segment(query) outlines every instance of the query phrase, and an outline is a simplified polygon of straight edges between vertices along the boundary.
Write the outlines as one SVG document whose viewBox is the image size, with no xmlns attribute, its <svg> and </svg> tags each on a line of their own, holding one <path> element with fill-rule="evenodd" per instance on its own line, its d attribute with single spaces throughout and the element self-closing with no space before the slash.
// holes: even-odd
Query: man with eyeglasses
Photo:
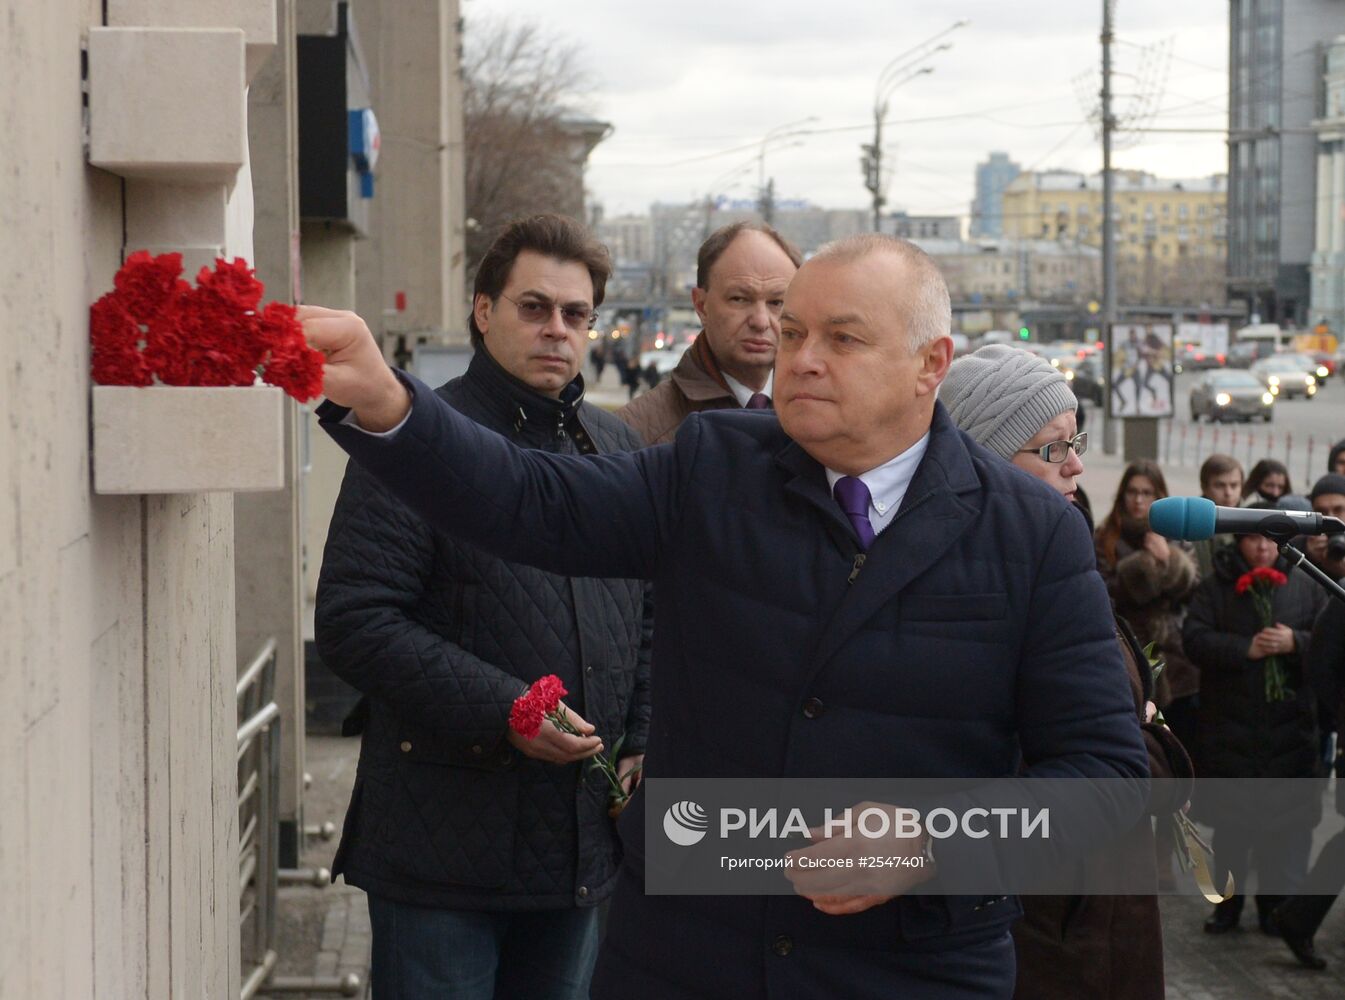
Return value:
<svg viewBox="0 0 1345 1000">
<path fill-rule="evenodd" d="M 299 314 L 312 345 L 327 352 L 323 429 L 402 499 L 447 530 L 490 550 L 563 572 L 652 579 L 660 596 L 648 779 L 875 777 L 982 779 L 1013 776 L 1118 779 L 1084 821 L 1062 835 L 1054 821 L 1046 849 L 1063 867 L 1074 849 L 1131 826 L 1143 807 L 1147 761 L 1086 526 L 1058 494 L 977 447 L 955 427 L 935 397 L 953 356 L 950 298 L 936 263 L 910 241 L 868 233 L 819 249 L 790 282 L 781 311 L 773 415 L 725 411 L 690 415 L 671 444 L 585 459 L 526 452 L 464 420 L 413 378 L 389 370 L 363 322 L 352 314 L 306 308 Z M 883 853 L 910 861 L 861 883 L 836 884 L 832 865 L 802 863 L 785 871 L 792 896 L 647 894 L 644 859 L 673 847 L 655 813 L 646 817 L 645 783 L 620 820 L 625 857 L 591 994 L 597 1000 L 811 1000 L 925 997 L 959 1000 L 1013 995 L 1014 960 L 1009 928 L 1022 910 L 990 881 L 975 895 L 939 894 L 938 873 L 994 869 L 993 847 L 967 838 L 931 845 L 927 833 L 892 838 Z M 800 851 L 822 862 L 865 854 L 862 838 L 821 837 Z M 544 523 L 544 531 L 519 530 L 519 520 Z"/>
<path fill-rule="evenodd" d="M 605 782 L 586 760 L 624 737 L 618 767 L 627 788 L 635 781 L 649 726 L 649 650 L 653 618 L 646 585 L 635 580 L 568 577 L 497 557 L 430 527 L 353 461 L 348 468 L 328 536 L 317 597 L 316 636 L 324 662 L 364 694 L 362 756 L 340 847 L 331 870 L 368 893 L 373 935 L 372 987 L 378 1000 L 528 998 L 585 999 L 598 942 L 597 905 L 612 893 L 620 857 Z M 596 454 L 639 448 L 638 436 L 609 413 L 583 402 L 582 358 L 611 267 L 607 252 L 582 225 L 563 216 L 541 215 L 511 223 L 486 253 L 476 274 L 470 328 L 476 350 L 466 373 L 435 391 L 453 409 L 525 449 L 552 454 Z M 534 680 L 556 673 L 569 692 L 564 702 L 579 734 L 562 732 L 547 720 L 533 741 L 509 729 L 510 705 Z M 519 534 L 548 534 L 542 518 L 516 522 Z"/>
<path fill-rule="evenodd" d="M 671 441 L 685 418 L 694 412 L 724 409 L 768 409 L 772 406 L 773 372 L 780 336 L 780 316 L 786 289 L 803 259 L 796 248 L 766 223 L 743 221 L 722 227 L 710 235 L 698 250 L 697 285 L 692 291 L 692 303 L 704 327 L 668 378 L 617 412 L 651 445 Z"/>
</svg>

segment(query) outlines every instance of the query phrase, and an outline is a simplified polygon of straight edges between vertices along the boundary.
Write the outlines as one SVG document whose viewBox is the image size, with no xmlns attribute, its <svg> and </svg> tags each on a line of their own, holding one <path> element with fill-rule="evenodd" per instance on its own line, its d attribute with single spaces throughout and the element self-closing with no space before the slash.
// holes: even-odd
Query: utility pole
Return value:
<svg viewBox="0 0 1345 1000">
<path fill-rule="evenodd" d="M 864 165 L 867 190 L 872 194 L 873 232 L 881 232 L 881 214 L 885 199 L 883 195 L 882 176 L 882 112 L 875 106 L 874 117 L 874 138 L 872 146 L 865 147 Z"/>
<path fill-rule="evenodd" d="M 1101 88 L 1101 118 L 1103 210 L 1102 239 L 1102 270 L 1103 292 L 1102 315 L 1104 350 L 1104 377 L 1107 384 L 1105 400 L 1102 408 L 1103 424 L 1103 451 L 1108 454 L 1115 454 L 1117 445 L 1116 421 L 1109 416 L 1112 385 L 1113 328 L 1117 319 L 1114 205 L 1114 189 L 1111 162 L 1113 129 L 1111 76 L 1112 72 L 1111 49 L 1113 38 L 1113 0 L 1102 0 L 1103 23 L 1101 37 L 1102 59 Z"/>
</svg>

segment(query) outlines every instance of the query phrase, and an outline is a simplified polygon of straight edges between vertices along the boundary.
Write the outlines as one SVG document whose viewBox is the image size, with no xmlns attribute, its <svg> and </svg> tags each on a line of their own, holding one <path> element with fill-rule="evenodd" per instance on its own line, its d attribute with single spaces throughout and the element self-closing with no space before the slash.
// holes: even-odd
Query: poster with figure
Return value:
<svg viewBox="0 0 1345 1000">
<path fill-rule="evenodd" d="M 1119 418 L 1142 417 L 1170 417 L 1173 413 L 1173 330 L 1171 324 L 1137 325 L 1119 325 L 1113 326 L 1109 403 L 1109 415 Z"/>
</svg>

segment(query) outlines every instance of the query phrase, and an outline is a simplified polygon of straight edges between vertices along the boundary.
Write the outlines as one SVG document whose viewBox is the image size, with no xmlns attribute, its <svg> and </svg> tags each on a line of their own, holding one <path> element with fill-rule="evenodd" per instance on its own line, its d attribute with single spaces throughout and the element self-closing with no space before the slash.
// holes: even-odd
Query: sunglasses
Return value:
<svg viewBox="0 0 1345 1000">
<path fill-rule="evenodd" d="M 530 299 L 518 301 L 501 292 L 502 297 L 514 304 L 521 319 L 527 323 L 546 323 L 558 308 L 564 325 L 574 331 L 592 329 L 598 318 L 598 313 L 590 308 L 571 305 L 562 305 L 548 300 Z"/>
<path fill-rule="evenodd" d="M 1020 449 L 1020 453 L 1037 455 L 1044 461 L 1051 464 L 1060 464 L 1066 461 L 1071 449 L 1078 455 L 1082 456 L 1086 452 L 1088 444 L 1088 432 L 1081 432 L 1072 439 L 1065 439 L 1051 442 L 1038 448 Z"/>
</svg>

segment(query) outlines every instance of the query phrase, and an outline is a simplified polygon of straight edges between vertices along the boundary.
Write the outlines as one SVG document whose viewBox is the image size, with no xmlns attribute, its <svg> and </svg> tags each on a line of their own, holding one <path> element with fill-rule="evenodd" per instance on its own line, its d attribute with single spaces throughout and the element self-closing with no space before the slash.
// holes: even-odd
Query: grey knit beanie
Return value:
<svg viewBox="0 0 1345 1000">
<path fill-rule="evenodd" d="M 953 362 L 938 394 L 955 424 L 979 443 L 1008 460 L 1056 416 L 1077 410 L 1077 401 L 1063 373 L 1043 359 L 1025 350 L 1005 345 L 988 345 Z"/>
</svg>

